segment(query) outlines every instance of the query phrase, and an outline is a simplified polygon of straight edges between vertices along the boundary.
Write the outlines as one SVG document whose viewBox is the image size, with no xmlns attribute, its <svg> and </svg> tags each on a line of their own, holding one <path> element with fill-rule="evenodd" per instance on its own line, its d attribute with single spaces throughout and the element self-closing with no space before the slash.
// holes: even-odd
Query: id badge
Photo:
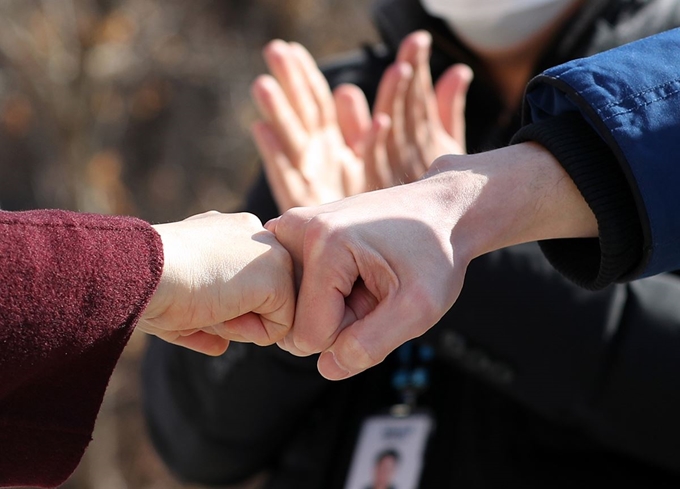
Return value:
<svg viewBox="0 0 680 489">
<path fill-rule="evenodd" d="M 344 489 L 417 489 L 421 475 L 426 447 L 431 432 L 434 428 L 434 420 L 427 412 L 417 412 L 408 416 L 398 417 L 388 414 L 369 417 L 363 423 L 354 452 L 346 484 Z"/>
</svg>

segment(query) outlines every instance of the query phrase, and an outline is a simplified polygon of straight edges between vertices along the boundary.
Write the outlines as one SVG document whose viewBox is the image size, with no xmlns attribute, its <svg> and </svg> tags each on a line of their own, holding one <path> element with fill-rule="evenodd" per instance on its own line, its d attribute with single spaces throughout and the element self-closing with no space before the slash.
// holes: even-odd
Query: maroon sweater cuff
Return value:
<svg viewBox="0 0 680 489">
<path fill-rule="evenodd" d="M 107 217 L 58 211 L 37 211 L 13 213 L 0 211 L 0 486 L 27 486 L 52 487 L 61 483 L 73 472 L 91 438 L 95 420 L 111 373 L 140 316 L 155 290 L 161 275 L 163 265 L 162 244 L 159 236 L 148 223 L 129 217 Z"/>
</svg>

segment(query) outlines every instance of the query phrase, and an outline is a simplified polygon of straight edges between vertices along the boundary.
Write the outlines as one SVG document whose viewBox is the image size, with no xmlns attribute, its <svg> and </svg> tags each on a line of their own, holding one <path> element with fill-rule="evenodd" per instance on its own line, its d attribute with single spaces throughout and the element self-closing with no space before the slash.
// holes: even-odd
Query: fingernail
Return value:
<svg viewBox="0 0 680 489">
<path fill-rule="evenodd" d="M 320 355 L 318 362 L 318 369 L 322 376 L 330 380 L 341 380 L 350 376 L 350 372 L 340 365 L 337 361 L 333 352 L 327 351 Z"/>
</svg>

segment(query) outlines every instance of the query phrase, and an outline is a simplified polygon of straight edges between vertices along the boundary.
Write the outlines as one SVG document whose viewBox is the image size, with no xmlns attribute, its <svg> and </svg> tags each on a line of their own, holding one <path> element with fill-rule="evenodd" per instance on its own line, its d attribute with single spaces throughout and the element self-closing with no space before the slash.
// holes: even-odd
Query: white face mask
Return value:
<svg viewBox="0 0 680 489">
<path fill-rule="evenodd" d="M 456 34 L 472 48 L 487 51 L 502 51 L 516 46 L 529 39 L 553 22 L 573 4 L 575 0 L 421 0 L 422 5 L 428 13 L 445 21 Z"/>
</svg>

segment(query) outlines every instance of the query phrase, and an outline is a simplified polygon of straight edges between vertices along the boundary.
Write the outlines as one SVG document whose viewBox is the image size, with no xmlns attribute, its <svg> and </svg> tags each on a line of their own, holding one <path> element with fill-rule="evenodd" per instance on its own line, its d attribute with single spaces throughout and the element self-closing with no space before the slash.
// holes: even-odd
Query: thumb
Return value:
<svg viewBox="0 0 680 489">
<path fill-rule="evenodd" d="M 328 380 L 341 380 L 357 374 L 380 363 L 394 350 L 402 344 L 422 334 L 427 328 L 423 326 L 422 322 L 406 319 L 406 317 L 394 301 L 384 301 L 365 317 L 360 319 L 346 327 L 340 332 L 332 345 L 320 355 L 317 365 L 320 374 Z"/>
<path fill-rule="evenodd" d="M 276 230 L 279 217 L 278 217 L 271 219 L 265 223 L 263 227 L 269 231 L 276 235 Z"/>
</svg>

